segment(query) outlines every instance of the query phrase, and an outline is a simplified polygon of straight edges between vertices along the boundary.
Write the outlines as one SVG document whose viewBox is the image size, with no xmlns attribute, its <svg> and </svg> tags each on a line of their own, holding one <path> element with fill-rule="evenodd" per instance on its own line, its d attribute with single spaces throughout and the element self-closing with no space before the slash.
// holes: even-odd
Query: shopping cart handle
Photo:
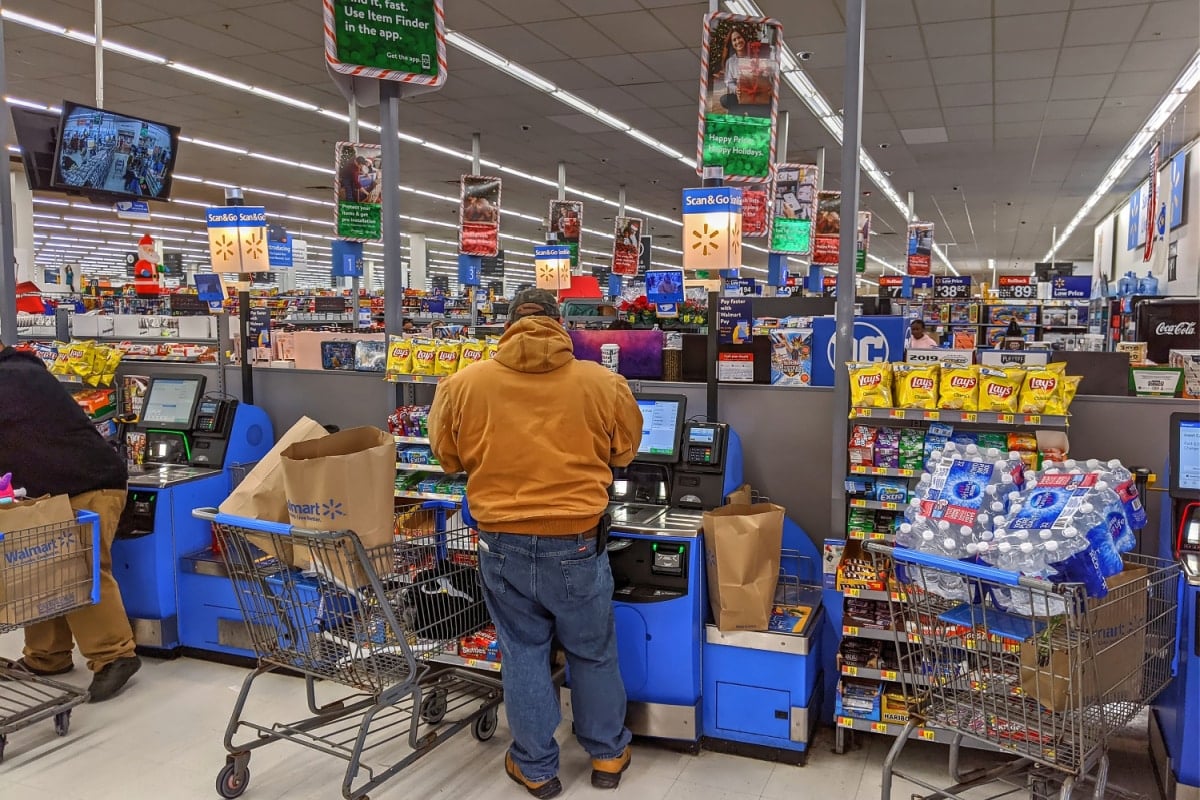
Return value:
<svg viewBox="0 0 1200 800">
<path fill-rule="evenodd" d="M 968 561 L 961 561 L 933 554 L 871 541 L 866 549 L 889 555 L 894 561 L 927 567 L 948 573 L 1008 586 L 1022 585 L 1031 588 L 1044 589 L 1051 585 L 1044 581 L 1027 578 L 1016 572 L 1012 572 Z"/>
<path fill-rule="evenodd" d="M 193 517 L 218 524 L 246 528 L 252 531 L 285 536 L 290 536 L 293 530 L 293 526 L 289 524 L 241 517 L 233 515 L 220 513 L 217 509 L 207 508 L 197 508 L 192 511 Z"/>
</svg>

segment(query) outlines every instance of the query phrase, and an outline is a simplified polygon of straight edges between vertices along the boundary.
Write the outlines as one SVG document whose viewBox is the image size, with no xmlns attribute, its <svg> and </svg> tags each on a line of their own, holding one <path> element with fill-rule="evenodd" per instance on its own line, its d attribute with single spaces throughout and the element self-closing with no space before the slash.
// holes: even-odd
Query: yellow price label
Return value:
<svg viewBox="0 0 1200 800">
<path fill-rule="evenodd" d="M 864 466 L 860 465 L 856 465 L 851 468 L 852 473 L 857 474 L 865 474 L 868 468 Z"/>
<path fill-rule="evenodd" d="M 861 418 L 862 417 L 871 417 L 871 410 L 867 408 L 853 408 L 852 411 L 852 416 Z"/>
<path fill-rule="evenodd" d="M 897 469 L 897 474 L 902 477 L 913 477 L 915 474 L 915 470 L 907 468 Z"/>
<path fill-rule="evenodd" d="M 961 414 L 961 421 L 973 423 L 977 421 L 978 415 L 974 412 L 965 412 Z"/>
<path fill-rule="evenodd" d="M 935 732 L 931 730 L 922 728 L 918 730 L 918 738 L 928 741 L 932 741 L 937 737 Z"/>
<path fill-rule="evenodd" d="M 854 677 L 858 677 L 858 669 L 856 666 L 846 665 L 842 668 L 842 673 L 847 676 Z"/>
<path fill-rule="evenodd" d="M 882 505 L 883 510 L 889 510 L 891 511 L 898 510 L 899 507 L 897 503 L 893 502 L 883 502 Z"/>
<path fill-rule="evenodd" d="M 846 636 L 854 637 L 859 635 L 859 628 L 852 626 L 843 626 L 843 635 Z"/>
<path fill-rule="evenodd" d="M 853 727 L 854 722 L 853 718 L 848 717 L 844 716 L 839 716 L 837 719 L 837 724 L 841 727 Z"/>
<path fill-rule="evenodd" d="M 929 421 L 936 421 L 940 419 L 940 411 L 926 410 L 923 415 L 924 420 Z"/>
<path fill-rule="evenodd" d="M 846 588 L 843 593 L 845 597 L 856 598 L 861 596 L 861 589 L 857 588 Z"/>
<path fill-rule="evenodd" d="M 898 674 L 896 671 L 888 670 L 882 670 L 881 673 L 881 677 L 883 680 L 894 681 L 898 681 Z"/>
<path fill-rule="evenodd" d="M 1041 415 L 1034 414 L 1032 415 L 1026 415 L 1025 420 L 1027 424 L 1041 424 L 1042 419 Z"/>
<path fill-rule="evenodd" d="M 890 409 L 889 414 L 890 418 L 897 419 L 905 419 L 905 410 L 901 409 Z"/>
<path fill-rule="evenodd" d="M 850 502 L 851 507 L 862 508 L 866 508 L 866 500 L 858 499 L 852 499 Z"/>
<path fill-rule="evenodd" d="M 885 541 L 888 534 L 884 532 L 872 532 L 870 535 L 870 539 L 873 541 Z"/>
<path fill-rule="evenodd" d="M 915 633 L 911 633 L 909 636 L 909 641 L 912 643 L 922 643 L 922 638 L 921 634 Z"/>
<path fill-rule="evenodd" d="M 998 414 L 997 419 L 998 422 L 1004 424 L 1010 424 L 1014 423 L 1015 419 L 1015 415 L 1011 414 L 1004 413 Z"/>
<path fill-rule="evenodd" d="M 888 729 L 888 725 L 885 723 L 877 722 L 873 722 L 870 726 L 870 731 L 878 733 L 887 733 Z"/>
<path fill-rule="evenodd" d="M 895 592 L 890 592 L 890 600 L 898 602 L 905 602 L 907 599 L 905 593 Z"/>
</svg>

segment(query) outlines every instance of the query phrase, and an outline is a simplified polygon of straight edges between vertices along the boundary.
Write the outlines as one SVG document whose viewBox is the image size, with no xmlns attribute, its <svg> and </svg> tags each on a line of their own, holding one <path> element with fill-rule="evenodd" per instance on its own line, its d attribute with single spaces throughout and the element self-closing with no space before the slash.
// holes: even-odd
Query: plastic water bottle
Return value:
<svg viewBox="0 0 1200 800">
<path fill-rule="evenodd" d="M 1147 516 L 1139 495 L 1132 473 L 1117 459 L 1112 459 L 1106 464 L 1108 472 L 1112 477 L 1114 487 L 1124 506 L 1130 527 L 1134 530 L 1141 530 L 1147 523 Z"/>
<path fill-rule="evenodd" d="M 1131 526 L 1127 511 L 1122 499 L 1107 480 L 1100 480 L 1093 486 L 1101 508 L 1108 518 L 1109 529 L 1118 552 L 1129 552 L 1135 549 L 1137 544 L 1136 536 Z"/>
</svg>

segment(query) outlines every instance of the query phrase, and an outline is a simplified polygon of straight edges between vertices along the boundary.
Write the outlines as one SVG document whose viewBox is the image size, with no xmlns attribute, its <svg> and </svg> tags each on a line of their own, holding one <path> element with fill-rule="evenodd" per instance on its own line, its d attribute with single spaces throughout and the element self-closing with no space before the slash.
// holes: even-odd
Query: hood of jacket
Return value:
<svg viewBox="0 0 1200 800">
<path fill-rule="evenodd" d="M 522 319 L 510 326 L 501 339 L 495 360 L 507 367 L 524 373 L 545 373 L 559 369 L 574 360 L 573 344 L 568 333 L 557 320 L 544 316 L 534 316 Z"/>
</svg>

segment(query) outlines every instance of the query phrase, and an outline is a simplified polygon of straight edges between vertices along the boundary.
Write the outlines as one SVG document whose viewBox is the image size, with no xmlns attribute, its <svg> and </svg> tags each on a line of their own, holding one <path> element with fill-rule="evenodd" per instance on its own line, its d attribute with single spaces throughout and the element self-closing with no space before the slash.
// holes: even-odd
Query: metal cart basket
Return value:
<svg viewBox="0 0 1200 800">
<path fill-rule="evenodd" d="M 1027 788 L 1035 799 L 1057 796 L 1066 800 L 1081 781 L 1092 783 L 1095 800 L 1104 797 L 1108 765 L 1107 742 L 1161 692 L 1171 680 L 1177 628 L 1178 564 L 1136 555 L 1126 555 L 1124 572 L 1108 579 L 1107 596 L 1089 598 L 1081 584 L 1055 584 L 1004 570 L 871 542 L 867 548 L 901 585 L 891 595 L 901 678 L 910 718 L 883 764 L 882 798 L 889 800 L 893 774 L 932 791 L 931 797 L 959 797 L 960 792 L 994 781 Z M 936 787 L 896 768 L 896 761 L 908 740 L 936 727 L 954 732 L 950 752 L 951 787 Z M 959 767 L 959 752 L 964 738 L 1016 756 L 1000 766 L 963 772 Z"/>
<path fill-rule="evenodd" d="M 215 785 L 224 798 L 238 797 L 248 788 L 250 751 L 284 739 L 348 761 L 341 791 L 346 798 L 357 800 L 468 726 L 477 740 L 486 741 L 495 734 L 502 693 L 498 676 L 461 668 L 466 662 L 456 655 L 459 638 L 482 628 L 489 620 L 483 600 L 473 531 L 463 525 L 447 526 L 447 508 L 434 506 L 427 530 L 407 530 L 395 543 L 367 550 L 353 531 L 317 532 L 199 509 L 193 515 L 212 523 L 260 664 L 243 682 L 223 740 L 229 754 Z M 305 680 L 308 717 L 289 722 L 255 723 L 243 717 L 252 684 L 263 674 L 279 670 L 301 673 Z M 285 554 L 292 563 L 311 567 L 301 572 L 264 553 Z M 328 700 L 329 690 L 319 682 L 337 684 L 336 697 Z M 251 734 L 245 741 L 234 741 L 243 728 Z"/>
<path fill-rule="evenodd" d="M 0 634 L 57 617 L 99 601 L 100 541 L 99 517 L 94 512 L 78 511 L 74 522 L 0 533 Z M 9 734 L 48 718 L 53 718 L 56 734 L 65 736 L 69 729 L 71 710 L 88 699 L 88 691 L 64 683 L 33 675 L 13 661 L 0 657 L 0 758 L 2 762 Z"/>
</svg>

